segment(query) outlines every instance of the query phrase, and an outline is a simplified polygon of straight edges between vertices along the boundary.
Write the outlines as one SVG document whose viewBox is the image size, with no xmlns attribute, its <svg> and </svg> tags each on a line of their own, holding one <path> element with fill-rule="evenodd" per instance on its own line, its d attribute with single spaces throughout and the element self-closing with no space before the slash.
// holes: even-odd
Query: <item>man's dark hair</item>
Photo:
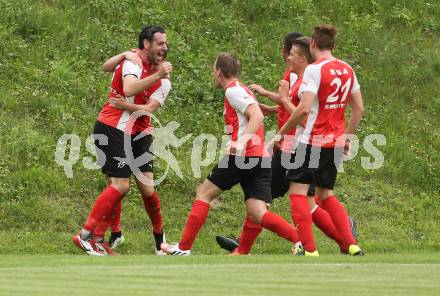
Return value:
<svg viewBox="0 0 440 296">
<path fill-rule="evenodd" d="M 240 68 L 240 63 L 238 59 L 234 54 L 226 52 L 222 52 L 218 54 L 218 55 L 215 62 L 215 67 L 216 69 L 221 71 L 224 77 L 228 78 L 237 77 L 239 76 Z"/>
<path fill-rule="evenodd" d="M 296 40 L 296 39 L 304 36 L 304 34 L 300 32 L 291 32 L 287 34 L 286 34 L 283 41 L 283 51 L 288 55 L 291 49 L 293 41 Z"/>
<path fill-rule="evenodd" d="M 302 37 L 295 39 L 292 45 L 293 46 L 297 46 L 299 49 L 302 55 L 306 57 L 307 61 L 309 64 L 313 63 L 313 59 L 311 54 L 310 49 L 311 38 L 309 37 Z"/>
<path fill-rule="evenodd" d="M 153 40 L 154 36 L 154 34 L 158 32 L 161 33 L 165 33 L 164 27 L 163 29 L 162 27 L 155 25 L 150 25 L 143 27 L 143 28 L 139 35 L 139 49 L 144 49 L 144 40 L 146 39 L 150 42 Z"/>
<path fill-rule="evenodd" d="M 335 26 L 328 24 L 322 24 L 324 25 L 317 26 L 314 28 L 314 32 L 312 36 L 312 38 L 315 42 L 318 48 L 322 50 L 332 50 L 335 48 L 337 31 Z"/>
</svg>

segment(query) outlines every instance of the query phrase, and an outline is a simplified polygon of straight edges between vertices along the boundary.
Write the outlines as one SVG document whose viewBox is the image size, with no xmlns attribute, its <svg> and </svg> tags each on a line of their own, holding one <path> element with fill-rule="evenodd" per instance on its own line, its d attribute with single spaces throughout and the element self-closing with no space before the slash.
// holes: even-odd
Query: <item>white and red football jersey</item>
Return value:
<svg viewBox="0 0 440 296">
<path fill-rule="evenodd" d="M 252 104 L 257 104 L 256 96 L 245 86 L 242 83 L 238 82 L 232 82 L 227 88 L 225 92 L 224 105 L 224 116 L 227 132 L 230 137 L 230 141 L 237 141 L 242 136 L 243 136 L 248 124 L 248 119 L 245 114 L 247 107 Z M 267 152 L 264 152 L 264 126 L 262 124 L 253 137 L 246 145 L 244 156 L 249 156 L 258 157 L 267 156 Z"/>
<path fill-rule="evenodd" d="M 284 135 L 283 140 L 281 144 L 281 151 L 288 153 L 292 153 L 296 146 L 299 135 L 299 133 L 302 133 L 302 128 L 301 123 L 300 125 L 291 129 Z M 295 81 L 290 90 L 289 95 L 291 102 L 294 106 L 298 106 L 299 102 L 299 97 L 298 95 L 299 89 L 302 83 L 302 77 L 298 77 Z M 286 113 L 282 119 L 283 124 L 280 128 L 286 123 L 290 116 L 290 114 L 286 109 Z M 279 120 L 280 122 L 280 117 Z M 298 134 L 297 132 L 298 129 Z"/>
<path fill-rule="evenodd" d="M 130 112 L 125 110 L 120 110 L 111 106 L 107 101 L 98 116 L 98 121 L 123 131 L 130 134 L 133 134 L 144 131 L 152 132 L 150 122 L 150 116 L 145 115 L 138 118 L 129 132 L 126 128 L 130 118 Z M 115 97 L 119 94 L 125 97 L 123 90 L 123 78 L 127 76 L 132 76 L 138 79 L 146 78 L 154 73 L 149 65 L 145 63 L 141 66 L 128 60 L 123 60 L 116 68 L 114 71 L 110 90 L 109 97 Z M 151 99 L 158 101 L 162 105 L 163 105 L 171 89 L 171 83 L 169 79 L 161 79 L 143 92 L 131 97 L 126 97 L 126 100 L 131 103 L 138 104 L 145 104 Z"/>
<path fill-rule="evenodd" d="M 278 121 L 278 129 L 282 129 L 281 128 L 285 123 L 288 119 L 290 115 L 286 108 L 282 105 L 279 105 L 277 109 Z M 293 86 L 298 79 L 298 76 L 294 73 L 289 70 L 287 68 L 283 75 L 283 80 L 288 81 L 289 83 L 289 89 L 291 90 Z"/>
<path fill-rule="evenodd" d="M 336 59 L 320 59 L 306 68 L 301 86 L 299 92 L 299 98 L 305 92 L 312 92 L 315 96 L 311 111 L 307 119 L 303 133 L 300 139 L 300 143 L 310 144 L 314 146 L 327 147 L 343 146 L 345 141 L 339 137 L 344 136 L 346 124 L 345 121 L 345 110 L 351 94 L 358 92 L 360 87 L 353 69 L 346 62 Z"/>
</svg>

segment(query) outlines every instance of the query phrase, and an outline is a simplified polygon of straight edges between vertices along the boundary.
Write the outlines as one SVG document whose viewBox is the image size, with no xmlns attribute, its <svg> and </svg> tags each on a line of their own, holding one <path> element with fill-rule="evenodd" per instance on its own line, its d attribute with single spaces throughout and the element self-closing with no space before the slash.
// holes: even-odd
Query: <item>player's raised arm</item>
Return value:
<svg viewBox="0 0 440 296">
<path fill-rule="evenodd" d="M 279 88 L 280 100 L 281 106 L 282 104 L 290 114 L 292 114 L 296 108 L 292 103 L 290 99 L 289 98 L 289 91 L 290 85 L 289 87 L 289 82 L 285 81 L 286 80 L 281 80 L 279 83 Z"/>
<path fill-rule="evenodd" d="M 291 129 L 296 126 L 300 123 L 303 122 L 306 117 L 310 114 L 314 99 L 315 99 L 315 95 L 311 92 L 304 92 L 302 95 L 301 100 L 299 104 L 292 114 L 290 116 L 288 120 L 279 131 L 278 134 L 280 135 L 284 135 Z"/>
<path fill-rule="evenodd" d="M 167 77 L 172 70 L 172 65 L 168 62 L 164 62 L 159 65 L 159 70 L 155 73 L 143 79 L 139 79 L 136 75 L 124 75 L 123 85 L 123 89 L 124 93 L 127 97 L 132 96 L 138 94 L 142 92 L 146 89 L 150 87 L 159 80 L 163 78 Z"/>
<path fill-rule="evenodd" d="M 280 96 L 279 93 L 269 91 L 265 89 L 260 85 L 256 84 L 251 84 L 249 87 L 249 89 L 255 92 L 259 95 L 266 97 L 272 101 L 278 104 L 281 104 L 280 100 Z"/>
<path fill-rule="evenodd" d="M 162 79 L 160 85 L 150 96 L 146 104 L 139 104 L 129 103 L 124 97 L 119 95 L 113 98 L 109 98 L 109 103 L 116 108 L 126 110 L 132 113 L 138 111 L 146 111 L 150 113 L 154 112 L 165 103 L 165 101 L 171 89 L 171 82 L 167 79 Z"/>
<path fill-rule="evenodd" d="M 134 63 L 135 64 L 142 65 L 142 61 L 140 57 L 135 52 L 129 51 L 125 51 L 108 59 L 101 67 L 104 72 L 113 72 L 117 66 L 122 60 L 126 59 Z"/>
</svg>

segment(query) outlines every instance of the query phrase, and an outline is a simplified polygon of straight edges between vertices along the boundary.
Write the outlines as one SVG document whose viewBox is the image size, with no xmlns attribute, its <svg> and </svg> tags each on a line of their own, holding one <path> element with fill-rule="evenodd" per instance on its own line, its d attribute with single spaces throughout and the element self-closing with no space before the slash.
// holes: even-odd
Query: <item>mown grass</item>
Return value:
<svg viewBox="0 0 440 296">
<path fill-rule="evenodd" d="M 386 146 L 376 146 L 384 153 L 385 163 L 379 170 L 364 170 L 361 165 L 361 158 L 370 156 L 362 146 L 356 159 L 345 164 L 345 172 L 340 174 L 336 192 L 358 220 L 361 234 L 361 245 L 369 252 L 399 252 L 407 250 L 438 251 L 440 211 L 438 200 L 440 193 L 440 131 L 438 124 L 440 101 L 438 90 L 440 83 L 440 4 L 436 1 L 287 1 L 147 1 L 48 1 L 2 1 L 0 5 L 0 205 L 0 253 L 72 253 L 76 251 L 69 241 L 69 236 L 79 228 L 96 196 L 105 184 L 99 171 L 85 170 L 80 160 L 89 155 L 83 143 L 91 132 L 96 116 L 106 99 L 110 76 L 100 72 L 99 66 L 107 57 L 135 46 L 138 32 L 142 25 L 149 23 L 163 24 L 167 29 L 171 48 L 169 59 L 174 64 L 173 90 L 165 107 L 157 115 L 163 124 L 173 120 L 181 123 L 177 135 L 212 133 L 220 140 L 223 130 L 221 92 L 213 89 L 210 74 L 211 64 L 216 53 L 222 50 L 230 50 L 239 54 L 242 64 L 242 79 L 245 83 L 256 82 L 274 90 L 284 68 L 280 55 L 281 39 L 286 32 L 294 30 L 310 33 L 314 25 L 324 22 L 333 23 L 340 29 L 336 55 L 350 62 L 357 71 L 365 100 L 366 112 L 359 131 L 361 142 L 368 134 L 384 134 L 387 140 Z M 170 148 L 180 162 L 184 179 L 172 174 L 157 188 L 162 200 L 166 231 L 171 241 L 179 238 L 196 186 L 202 180 L 193 177 L 190 162 L 191 142 L 177 149 Z M 220 233 L 239 233 L 244 214 L 240 190 L 236 189 L 223 195 L 223 207 L 212 212 L 195 246 L 197 253 L 214 254 L 221 252 L 214 244 L 213 235 Z M 129 242 L 120 252 L 134 254 L 151 252 L 150 226 L 142 207 L 138 192 L 134 188 L 124 201 L 123 226 Z M 62 135 L 76 133 L 82 140 L 80 159 L 73 168 L 74 179 L 65 178 L 63 169 L 56 164 L 54 154 L 58 138 Z M 257 242 L 255 253 L 287 253 L 289 245 L 264 232 Z M 322 236 L 318 236 L 320 252 L 337 253 L 336 247 Z M 289 218 L 287 198 L 275 201 L 274 210 Z M 156 160 L 157 175 L 163 172 L 164 164 Z M 267 118 L 267 129 L 274 129 L 274 118 Z M 202 179 L 210 169 L 203 168 Z"/>
<path fill-rule="evenodd" d="M 216 256 L 175 257 L 129 256 L 94 258 L 83 256 L 3 256 L 0 266 L 0 289 L 8 295 L 21 295 L 25 294 L 40 295 L 59 295 L 63 294 L 76 295 L 105 295 L 116 293 L 131 295 L 162 295 L 166 294 L 195 295 L 354 295 L 437 295 L 440 288 L 440 284 L 436 280 L 439 275 L 439 253 L 428 254 L 374 255 L 362 258 L 355 258 L 343 256 L 326 256 L 318 258 L 304 258 L 268 255 L 236 257 Z"/>
</svg>

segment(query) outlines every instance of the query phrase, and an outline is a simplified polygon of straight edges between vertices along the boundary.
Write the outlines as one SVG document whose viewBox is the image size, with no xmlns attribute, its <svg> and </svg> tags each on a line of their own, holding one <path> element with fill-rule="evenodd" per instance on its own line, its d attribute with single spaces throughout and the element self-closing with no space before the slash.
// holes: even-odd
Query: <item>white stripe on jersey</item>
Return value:
<svg viewBox="0 0 440 296">
<path fill-rule="evenodd" d="M 296 74 L 292 72 L 290 74 L 289 82 L 290 80 L 289 90 L 290 90 L 297 80 L 298 78 L 297 74 Z"/>
<path fill-rule="evenodd" d="M 161 86 L 154 92 L 150 95 L 150 98 L 155 100 L 159 102 L 162 107 L 171 89 L 171 83 L 169 79 L 161 79 Z"/>
<path fill-rule="evenodd" d="M 301 100 L 302 92 L 309 91 L 315 94 L 314 102 L 313 103 L 310 114 L 308 116 L 305 128 L 301 136 L 299 141 L 302 143 L 308 144 L 310 139 L 310 135 L 318 116 L 319 106 L 319 102 L 318 93 L 320 85 L 321 77 L 321 70 L 322 66 L 331 61 L 329 60 L 325 60 L 318 64 L 312 64 L 307 66 L 304 74 L 303 81 L 298 92 L 298 95 Z"/>
<path fill-rule="evenodd" d="M 119 120 L 118 124 L 116 128 L 122 131 L 124 131 L 129 120 L 130 114 L 131 114 L 129 111 L 125 110 L 121 116 Z M 134 103 L 134 96 L 132 96 L 126 98 L 127 102 L 132 103 Z"/>
<path fill-rule="evenodd" d="M 313 104 L 311 110 L 310 114 L 308 116 L 306 126 L 299 140 L 301 143 L 308 144 L 310 139 L 310 135 L 316 120 L 318 116 L 319 106 L 319 100 L 318 96 L 315 96 Z"/>
<path fill-rule="evenodd" d="M 233 107 L 238 119 L 238 128 L 237 139 L 244 135 L 244 133 L 248 125 L 248 119 L 245 114 L 247 107 L 252 104 L 257 103 L 257 101 L 237 82 L 234 86 L 227 88 L 225 95 L 230 105 Z M 230 140 L 228 144 L 230 144 Z"/>
</svg>

